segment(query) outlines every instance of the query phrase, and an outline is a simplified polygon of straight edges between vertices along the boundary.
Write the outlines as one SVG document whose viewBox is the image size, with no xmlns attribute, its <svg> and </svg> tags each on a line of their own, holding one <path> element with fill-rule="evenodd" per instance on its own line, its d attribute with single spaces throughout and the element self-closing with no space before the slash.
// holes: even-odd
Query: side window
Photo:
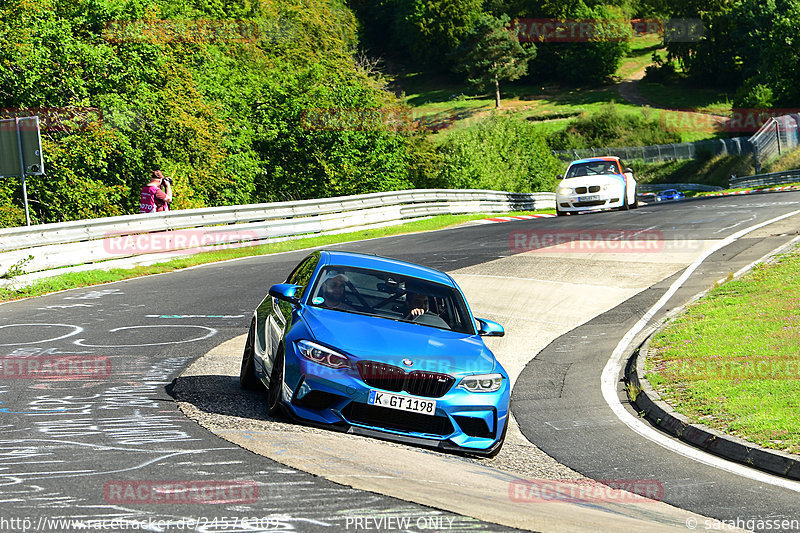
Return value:
<svg viewBox="0 0 800 533">
<path fill-rule="evenodd" d="M 303 286 L 295 295 L 301 299 L 310 281 L 312 275 L 319 261 L 319 252 L 314 252 L 300 263 L 289 276 L 286 282 L 291 284 Z"/>
</svg>

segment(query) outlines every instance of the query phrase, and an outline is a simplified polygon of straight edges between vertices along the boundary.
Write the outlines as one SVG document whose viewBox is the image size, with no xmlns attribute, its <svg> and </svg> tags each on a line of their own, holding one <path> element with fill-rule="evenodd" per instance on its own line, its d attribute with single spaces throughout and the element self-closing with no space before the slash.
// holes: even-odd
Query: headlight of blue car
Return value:
<svg viewBox="0 0 800 533">
<path fill-rule="evenodd" d="M 458 386 L 459 387 L 471 392 L 485 393 L 486 392 L 494 392 L 499 390 L 502 385 L 503 377 L 499 374 L 485 374 L 483 375 L 476 375 L 463 378 Z"/>
<path fill-rule="evenodd" d="M 324 366 L 336 369 L 350 368 L 350 361 L 347 357 L 328 348 L 307 340 L 301 340 L 296 343 L 299 352 L 304 358 Z"/>
</svg>

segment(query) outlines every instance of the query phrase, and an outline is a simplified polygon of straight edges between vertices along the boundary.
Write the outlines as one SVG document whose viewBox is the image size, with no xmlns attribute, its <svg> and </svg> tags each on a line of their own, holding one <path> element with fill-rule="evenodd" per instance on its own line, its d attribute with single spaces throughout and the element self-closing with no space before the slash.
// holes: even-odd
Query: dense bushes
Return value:
<svg viewBox="0 0 800 533">
<path fill-rule="evenodd" d="M 538 76 L 554 77 L 559 80 L 579 85 L 601 83 L 611 78 L 616 72 L 630 47 L 627 38 L 632 35 L 628 21 L 620 9 L 612 6 L 598 5 L 591 8 L 579 2 L 571 11 L 568 16 L 574 19 L 585 20 L 604 21 L 594 25 L 594 37 L 590 42 L 559 43 L 538 45 L 543 52 L 536 69 Z M 629 30 L 624 34 L 619 34 L 622 28 Z"/>
<path fill-rule="evenodd" d="M 42 130 L 46 177 L 30 177 L 28 189 L 33 220 L 42 223 L 137 212 L 139 190 L 154 164 L 175 178 L 175 209 L 309 198 L 419 187 L 489 188 L 516 191 L 552 190 L 560 166 L 531 123 L 500 114 L 450 134 L 440 144 L 408 123 L 366 118 L 394 109 L 400 117 L 410 117 L 369 62 L 357 61 L 359 23 L 344 0 L 281 0 L 214 2 L 185 2 L 181 0 L 41 0 L 10 0 L 0 3 L 0 109 L 56 108 L 79 114 L 79 125 L 58 125 Z M 523 0 L 349 0 L 361 17 L 361 33 L 374 45 L 381 42 L 404 51 L 403 58 L 431 68 L 458 45 L 481 14 L 622 20 L 634 13 L 626 2 L 533 5 Z M 596 116 L 582 117 L 550 140 L 554 148 L 662 143 L 677 140 L 652 120 L 622 115 L 611 107 Z M 614 71 L 628 44 L 600 39 L 586 43 L 542 43 L 538 72 L 574 81 L 598 82 Z M 0 226 L 18 225 L 24 220 L 18 177 L 0 180 Z M 175 29 L 179 25 L 235 24 L 241 34 L 197 37 Z M 746 95 L 764 102 L 771 94 L 756 85 Z"/>
<path fill-rule="evenodd" d="M 5 227 L 10 227 L 25 225 L 25 214 L 23 208 L 21 180 L 15 177 L 0 177 L 0 228 Z"/>
<path fill-rule="evenodd" d="M 697 85 L 739 90 L 735 105 L 762 107 L 773 106 L 794 107 L 800 99 L 800 87 L 796 81 L 800 72 L 800 41 L 797 37 L 797 29 L 800 24 L 800 0 L 785 0 L 777 2 L 765 2 L 758 0 L 738 0 L 731 2 L 712 2 L 698 10 L 698 4 L 693 0 L 679 0 L 663 5 L 670 18 L 701 18 L 704 28 L 694 30 L 699 39 L 693 41 L 668 43 L 669 57 L 677 61 L 689 78 Z"/>
<path fill-rule="evenodd" d="M 680 142 L 680 134 L 665 129 L 663 123 L 654 116 L 623 113 L 613 104 L 607 104 L 597 113 L 585 113 L 570 123 L 568 127 L 549 136 L 548 141 L 553 150 L 566 150 L 576 148 L 627 146 L 642 146 Z"/>
<path fill-rule="evenodd" d="M 359 31 L 365 44 L 373 55 L 390 58 L 392 63 L 405 65 L 410 69 L 444 72 L 458 69 L 463 54 L 454 53 L 474 28 L 475 24 L 487 15 L 502 19 L 532 18 L 558 20 L 590 20 L 602 22 L 594 25 L 594 34 L 580 42 L 536 42 L 537 56 L 531 63 L 529 79 L 535 83 L 558 80 L 583 85 L 605 81 L 614 74 L 629 46 L 625 35 L 620 34 L 626 27 L 630 18 L 637 14 L 638 2 L 614 0 L 602 3 L 579 0 L 572 2 L 532 2 L 526 0 L 375 0 L 348 0 L 360 21 Z"/>
<path fill-rule="evenodd" d="M 41 132 L 47 177 L 30 177 L 28 190 L 33 220 L 42 223 L 137 212 L 139 191 L 152 165 L 158 165 L 175 178 L 175 209 L 409 188 L 409 132 L 380 122 L 367 129 L 326 127 L 316 129 L 305 127 L 301 117 L 310 110 L 379 108 L 398 105 L 380 77 L 368 75 L 353 59 L 357 25 L 351 12 L 336 0 L 305 0 L 301 6 L 290 0 L 272 0 L 263 2 L 187 3 L 176 0 L 149 0 L 73 2 L 46 0 L 34 4 L 13 0 L 0 5 L 0 109 L 61 108 L 88 115 L 78 126 L 46 128 Z M 255 30 L 228 38 L 196 38 L 179 33 L 163 33 L 167 20 L 197 19 L 196 26 L 243 19 L 243 28 Z M 0 182 L 0 225 L 14 225 L 20 221 L 19 178 Z"/>
<path fill-rule="evenodd" d="M 437 187 L 491 189 L 517 192 L 552 191 L 556 184 L 556 176 L 561 169 L 561 163 L 552 155 L 543 135 L 531 123 L 512 115 L 493 115 L 472 126 L 452 132 L 437 150 L 442 164 L 428 183 Z"/>
</svg>

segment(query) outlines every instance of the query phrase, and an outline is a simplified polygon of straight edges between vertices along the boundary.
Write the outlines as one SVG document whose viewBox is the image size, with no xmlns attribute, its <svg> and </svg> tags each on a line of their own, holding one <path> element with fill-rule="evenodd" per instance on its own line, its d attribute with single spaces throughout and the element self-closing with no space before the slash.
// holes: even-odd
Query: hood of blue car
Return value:
<svg viewBox="0 0 800 533">
<path fill-rule="evenodd" d="M 372 360 L 401 367 L 408 371 L 423 370 L 453 374 L 486 373 L 494 371 L 496 363 L 493 354 L 486 347 L 480 337 L 417 324 L 315 307 L 306 307 L 303 316 L 309 331 L 318 342 L 340 351 L 356 360 Z"/>
</svg>

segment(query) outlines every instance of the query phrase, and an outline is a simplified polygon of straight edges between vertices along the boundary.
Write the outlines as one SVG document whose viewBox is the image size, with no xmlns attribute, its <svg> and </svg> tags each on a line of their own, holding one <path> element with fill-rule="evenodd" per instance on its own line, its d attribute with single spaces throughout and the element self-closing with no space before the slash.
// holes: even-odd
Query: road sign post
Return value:
<svg viewBox="0 0 800 533">
<path fill-rule="evenodd" d="M 30 227 L 30 218 L 28 201 L 27 196 L 27 188 L 23 155 L 22 140 L 18 116 L 15 120 L 15 128 L 17 135 L 17 140 L 19 157 L 20 173 L 22 184 L 24 204 L 26 221 L 26 225 Z"/>
<path fill-rule="evenodd" d="M 26 220 L 26 224 L 30 226 L 30 217 L 27 193 L 27 186 L 26 179 L 27 175 L 43 175 L 44 171 L 39 123 L 39 116 L 33 117 L 16 117 L 12 119 L 0 120 L 0 176 L 12 176 L 17 175 L 21 176 Z"/>
</svg>

